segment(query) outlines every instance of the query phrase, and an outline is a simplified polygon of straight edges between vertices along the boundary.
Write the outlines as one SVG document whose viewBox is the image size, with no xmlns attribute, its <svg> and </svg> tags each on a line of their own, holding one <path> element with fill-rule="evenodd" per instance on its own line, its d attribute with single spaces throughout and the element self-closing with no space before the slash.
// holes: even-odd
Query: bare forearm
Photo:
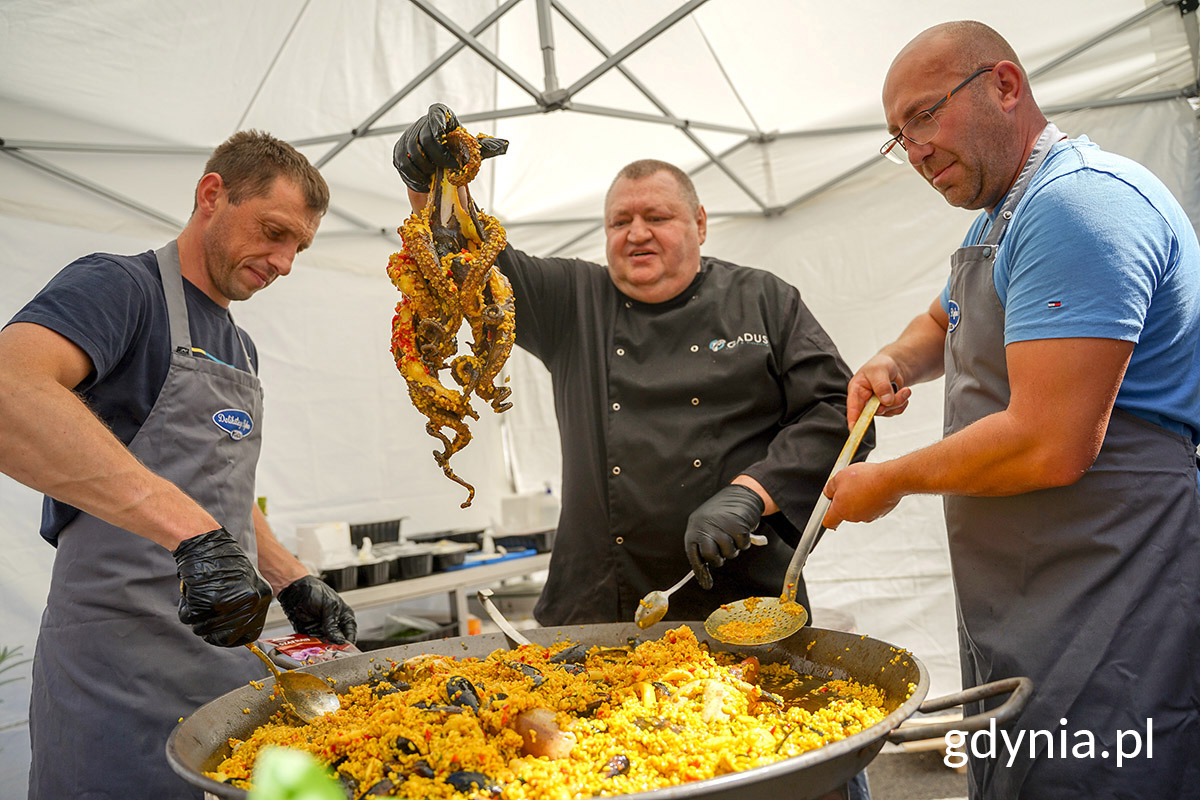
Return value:
<svg viewBox="0 0 1200 800">
<path fill-rule="evenodd" d="M 156 475 L 139 462 L 74 393 L 50 379 L 4 371 L 0 376 L 0 470 L 22 483 L 114 525 L 144 537 L 173 551 L 182 540 L 216 529 L 219 525 L 205 510 L 172 483 Z"/>
<path fill-rule="evenodd" d="M 988 416 L 932 445 L 879 465 L 883 477 L 900 495 L 931 494 L 974 496 L 1007 496 L 1074 483 L 1087 469 L 1067 465 L 1054 446 L 1034 430 L 1024 427 L 1006 410 Z"/>
<path fill-rule="evenodd" d="M 278 541 L 265 517 L 255 505 L 252 514 L 257 543 L 259 571 L 271 586 L 275 595 L 294 581 L 308 573 L 301 563 Z"/>
<path fill-rule="evenodd" d="M 905 385 L 909 386 L 935 379 L 944 374 L 944 349 L 946 329 L 931 313 L 926 312 L 913 319 L 901 334 L 896 341 L 882 348 L 880 352 L 890 357 L 898 366 Z"/>
<path fill-rule="evenodd" d="M 735 477 L 731 482 L 732 484 L 745 486 L 755 492 L 763 500 L 764 506 L 763 516 L 779 512 L 779 507 L 766 490 L 757 480 L 747 475 L 742 474 Z"/>
</svg>

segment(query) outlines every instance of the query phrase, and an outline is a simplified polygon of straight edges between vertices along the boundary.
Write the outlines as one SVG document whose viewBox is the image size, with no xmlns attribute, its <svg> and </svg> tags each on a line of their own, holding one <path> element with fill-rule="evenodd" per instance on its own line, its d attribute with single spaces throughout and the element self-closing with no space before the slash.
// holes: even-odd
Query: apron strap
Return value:
<svg viewBox="0 0 1200 800">
<path fill-rule="evenodd" d="M 1006 197 L 982 244 L 994 246 L 998 245 L 1018 205 L 1031 182 L 1033 176 L 1043 163 L 1053 145 L 1063 138 L 1064 134 L 1052 123 L 1048 123 L 1036 142 L 1016 181 Z"/>
<path fill-rule="evenodd" d="M 172 347 L 173 351 L 183 355 L 192 355 L 189 321 L 178 252 L 177 240 L 173 240 L 155 251 L 166 300 Z M 226 313 L 245 358 L 246 370 L 256 375 L 257 369 L 250 356 L 243 337 L 230 312 L 226 308 Z"/>
<path fill-rule="evenodd" d="M 226 308 L 226 314 L 228 318 L 240 345 L 244 356 L 247 370 L 252 374 L 257 375 L 257 366 L 251 359 L 243 337 L 242 333 L 234 320 L 230 311 Z"/>
<path fill-rule="evenodd" d="M 177 242 L 173 240 L 155 251 L 156 258 L 166 300 L 172 347 L 173 351 L 190 356 L 192 352 L 189 323 L 178 252 Z"/>
</svg>

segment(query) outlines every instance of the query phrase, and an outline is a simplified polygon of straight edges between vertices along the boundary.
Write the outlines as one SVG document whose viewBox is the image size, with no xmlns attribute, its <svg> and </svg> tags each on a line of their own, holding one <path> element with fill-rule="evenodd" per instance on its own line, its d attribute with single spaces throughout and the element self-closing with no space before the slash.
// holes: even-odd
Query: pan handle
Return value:
<svg viewBox="0 0 1200 800">
<path fill-rule="evenodd" d="M 991 711 L 967 717 L 961 720 L 910 726 L 895 729 L 886 736 L 888 741 L 896 744 L 920 740 L 943 738 L 951 731 L 971 732 L 986 729 L 994 719 L 997 725 L 1002 725 L 1016 718 L 1025 707 L 1033 692 L 1033 683 L 1029 678 L 1019 676 L 999 680 L 984 684 L 949 695 L 925 701 L 918 710 L 925 713 L 942 710 L 1007 693 L 1012 693 L 1002 704 Z"/>
</svg>

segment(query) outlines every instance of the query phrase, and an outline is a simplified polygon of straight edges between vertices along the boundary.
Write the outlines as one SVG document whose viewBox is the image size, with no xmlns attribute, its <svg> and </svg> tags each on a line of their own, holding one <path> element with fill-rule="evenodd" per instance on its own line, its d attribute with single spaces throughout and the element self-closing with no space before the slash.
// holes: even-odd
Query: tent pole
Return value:
<svg viewBox="0 0 1200 800">
<path fill-rule="evenodd" d="M 1126 20 L 1112 27 L 1064 54 L 1041 66 L 1027 75 L 1030 81 L 1040 76 L 1088 50 L 1118 33 L 1140 22 L 1144 19 L 1157 13 L 1167 7 L 1173 7 L 1178 5 L 1178 0 L 1159 0 L 1158 4 L 1150 6 Z"/>
<path fill-rule="evenodd" d="M 176 231 L 181 231 L 184 226 L 182 222 L 141 203 L 36 157 L 18 150 L 4 147 L 1 152 L 36 169 L 43 171 L 113 202 L 133 210 L 167 226 Z"/>
<path fill-rule="evenodd" d="M 1194 86 L 1185 88 L 1133 96 L 1102 99 L 1050 106 L 1042 109 L 1047 115 L 1096 108 L 1102 108 L 1164 101 L 1187 98 L 1194 95 Z"/>
<path fill-rule="evenodd" d="M 314 163 L 318 169 L 327 163 L 353 141 L 366 135 L 378 120 L 459 52 L 467 46 L 460 41 L 433 60 L 429 65 L 352 130 L 338 138 L 335 146 Z M 469 32 L 472 37 L 476 37 L 485 31 L 516 5 L 521 0 L 506 0 L 506 2 L 488 15 Z"/>
<path fill-rule="evenodd" d="M 576 236 L 552 249 L 547 255 L 554 256 L 603 227 L 603 218 L 594 219 L 592 226 Z M 723 159 L 729 156 L 746 145 L 750 140 L 744 139 L 722 152 L 719 156 Z M 765 212 L 733 212 L 726 214 L 709 214 L 710 218 L 717 216 L 765 216 Z M 709 164 L 705 164 L 688 171 L 688 175 L 694 175 Z M 504 224 L 513 224 L 507 222 Z"/>
<path fill-rule="evenodd" d="M 9 150 L 13 149 L 70 152 L 82 152 L 143 155 L 177 155 L 206 157 L 212 153 L 211 148 L 167 145 L 129 145 L 85 143 L 54 142 L 27 140 L 1 139 L 0 149 Z"/>
<path fill-rule="evenodd" d="M 614 54 L 606 58 L 606 60 L 573 84 L 566 91 L 567 98 L 572 97 L 612 68 L 616 66 L 708 0 L 689 0 L 673 12 Z M 561 6 L 556 7 L 562 12 Z"/>
<path fill-rule="evenodd" d="M 1179 0 L 1179 7 L 1193 65 L 1194 88 L 1200 88 L 1200 20 L 1197 15 L 1197 0 Z"/>
<path fill-rule="evenodd" d="M 544 113 L 545 109 L 539 105 L 533 105 L 464 114 L 456 114 L 459 122 L 464 124 L 478 122 L 537 115 Z M 403 132 L 412 122 L 407 122 L 397 125 L 382 126 L 360 134 L 364 136 L 377 136 Z"/>
<path fill-rule="evenodd" d="M 663 114 L 662 121 L 675 125 L 695 146 L 757 205 L 765 212 L 767 208 L 766 203 L 748 186 L 690 130 L 688 121 L 675 118 L 666 106 L 619 61 L 629 55 L 677 21 L 674 14 L 661 22 L 618 54 L 614 56 L 576 19 L 558 2 L 554 0 L 554 7 L 596 50 L 606 57 L 606 62 L 596 69 L 602 72 L 613 66 Z M 602 110 L 597 107 L 572 104 L 569 108 L 587 113 L 597 113 L 609 116 L 654 121 L 661 121 L 652 116 L 640 117 L 633 112 L 623 112 L 615 110 Z M 576 91 L 590 80 L 586 77 L 567 90 L 568 97 L 573 97 Z M 705 0 L 697 0 L 687 9 L 688 13 Z M 601 72 L 592 71 L 598 77 Z M 683 6 L 676 13 L 683 11 Z"/>
<path fill-rule="evenodd" d="M 240 131 L 246 119 L 257 100 L 262 90 L 273 71 L 281 55 L 291 40 L 311 1 L 305 0 L 304 4 L 296 15 L 291 27 L 281 43 L 270 63 L 264 72 L 260 81 L 232 132 Z"/>
<path fill-rule="evenodd" d="M 755 140 L 763 135 L 760 132 L 747 128 L 680 118 L 668 114 L 653 114 L 573 102 L 569 106 L 569 110 L 581 113 L 627 119 L 669 125 L 683 129 L 699 129 L 741 135 Z M 872 126 L 873 131 L 881 126 Z"/>
<path fill-rule="evenodd" d="M 553 97 L 560 94 L 556 70 L 555 53 L 555 48 L 549 0 L 536 0 L 538 32 L 544 70 L 545 96 L 553 102 Z"/>
<path fill-rule="evenodd" d="M 515 83 L 537 101 L 542 101 L 541 92 L 497 56 L 485 47 L 472 35 L 460 27 L 439 10 L 428 0 L 409 0 L 415 5 L 461 41 L 474 52 Z"/>
</svg>

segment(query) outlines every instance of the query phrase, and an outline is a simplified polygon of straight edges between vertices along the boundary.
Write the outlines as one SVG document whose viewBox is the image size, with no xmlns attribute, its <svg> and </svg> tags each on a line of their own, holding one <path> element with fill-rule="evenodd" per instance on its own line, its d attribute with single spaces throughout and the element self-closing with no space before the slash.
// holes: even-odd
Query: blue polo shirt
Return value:
<svg viewBox="0 0 1200 800">
<path fill-rule="evenodd" d="M 1115 402 L 1115 406 L 1200 443 L 1200 244 L 1184 210 L 1158 178 L 1137 162 L 1102 150 L 1084 136 L 1055 144 L 1017 207 L 996 255 L 993 278 L 998 298 L 1005 311 L 1005 344 L 1038 339 L 1103 338 L 1136 343 Z M 995 213 L 979 215 L 964 240 L 964 246 L 981 242 L 995 219 Z M 948 283 L 941 296 L 942 307 L 948 308 Z"/>
</svg>

